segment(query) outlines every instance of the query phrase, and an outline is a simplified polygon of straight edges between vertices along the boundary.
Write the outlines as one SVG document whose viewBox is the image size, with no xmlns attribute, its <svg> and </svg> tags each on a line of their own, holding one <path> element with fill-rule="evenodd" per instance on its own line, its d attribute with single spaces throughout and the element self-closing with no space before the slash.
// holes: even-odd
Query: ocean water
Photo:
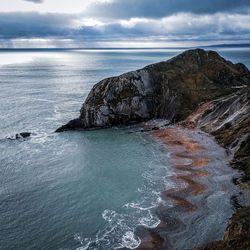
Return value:
<svg viewBox="0 0 250 250">
<path fill-rule="evenodd" d="M 128 50 L 39 50 L 0 51 L 0 202 L 0 249 L 113 249 L 121 247 L 135 248 L 141 241 L 133 234 L 137 226 L 156 227 L 160 221 L 153 210 L 160 205 L 171 206 L 171 202 L 161 199 L 161 191 L 175 186 L 171 179 L 174 174 L 169 163 L 169 155 L 163 146 L 147 134 L 137 132 L 137 127 L 107 129 L 98 131 L 54 133 L 55 129 L 69 120 L 78 116 L 82 104 L 93 85 L 104 78 L 140 68 L 149 64 L 168 59 L 182 51 L 181 49 L 158 49 L 146 50 L 142 49 Z M 221 55 L 235 62 L 243 62 L 250 68 L 250 48 L 212 48 L 218 50 Z M 32 137 L 22 140 L 13 140 L 7 139 L 19 132 L 32 132 Z"/>
</svg>

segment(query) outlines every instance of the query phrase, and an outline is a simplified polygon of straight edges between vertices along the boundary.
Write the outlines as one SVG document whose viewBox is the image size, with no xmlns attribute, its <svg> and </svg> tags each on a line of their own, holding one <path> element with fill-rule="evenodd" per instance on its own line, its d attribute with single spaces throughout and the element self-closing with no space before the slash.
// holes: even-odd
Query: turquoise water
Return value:
<svg viewBox="0 0 250 250">
<path fill-rule="evenodd" d="M 112 249 L 122 247 L 136 247 L 140 240 L 133 234 L 137 225 L 155 227 L 159 221 L 153 209 L 161 204 L 168 205 L 168 201 L 162 201 L 160 192 L 175 185 L 170 181 L 173 174 L 168 162 L 168 155 L 163 146 L 156 142 L 147 134 L 135 132 L 137 128 L 111 129 L 83 132 L 67 132 L 55 135 L 54 130 L 69 120 L 78 116 L 82 104 L 93 84 L 104 78 L 140 68 L 148 64 L 168 59 L 182 51 L 177 49 L 159 49 L 155 50 L 110 50 L 20 51 L 0 51 L 0 115 L 1 119 L 0 130 L 0 249 L 86 249 Z M 250 67 L 250 48 L 231 49 L 219 49 L 221 55 L 235 62 L 242 62 Z M 31 138 L 15 141 L 6 138 L 23 131 L 33 132 Z"/>
</svg>

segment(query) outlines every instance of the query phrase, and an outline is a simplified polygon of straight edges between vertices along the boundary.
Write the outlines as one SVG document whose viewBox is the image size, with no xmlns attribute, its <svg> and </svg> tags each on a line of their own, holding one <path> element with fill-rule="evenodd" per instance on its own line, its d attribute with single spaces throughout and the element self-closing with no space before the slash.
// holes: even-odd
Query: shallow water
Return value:
<svg viewBox="0 0 250 250">
<path fill-rule="evenodd" d="M 163 145 L 152 139 L 148 134 L 132 133 L 137 128 L 116 129 L 82 132 L 70 132 L 54 134 L 55 129 L 69 120 L 78 116 L 80 107 L 94 83 L 104 78 L 140 68 L 148 64 L 168 59 L 182 50 L 156 49 L 158 50 L 85 50 L 69 51 L 0 51 L 0 115 L 1 119 L 0 130 L 0 249 L 73 249 L 90 246 L 90 248 L 109 249 L 122 246 L 133 247 L 138 246 L 139 240 L 133 233 L 137 225 L 154 227 L 160 222 L 154 211 L 155 207 L 162 205 L 171 207 L 171 200 L 162 200 L 161 191 L 172 188 L 174 184 L 171 177 L 175 174 L 169 163 L 169 156 Z M 222 55 L 236 62 L 242 62 L 250 67 L 250 49 L 220 49 Z M 31 138 L 17 141 L 6 139 L 6 137 L 25 131 L 33 132 Z"/>
</svg>

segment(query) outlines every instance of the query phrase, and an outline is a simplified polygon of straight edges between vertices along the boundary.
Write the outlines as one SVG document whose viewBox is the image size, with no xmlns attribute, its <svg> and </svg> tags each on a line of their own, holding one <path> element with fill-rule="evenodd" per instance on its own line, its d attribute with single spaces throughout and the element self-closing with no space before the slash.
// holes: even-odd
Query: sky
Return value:
<svg viewBox="0 0 250 250">
<path fill-rule="evenodd" d="M 82 47 L 86 48 L 107 47 L 178 47 L 232 43 L 250 43 L 250 0 L 0 0 L 0 48 L 68 48 L 77 48 Z"/>
</svg>

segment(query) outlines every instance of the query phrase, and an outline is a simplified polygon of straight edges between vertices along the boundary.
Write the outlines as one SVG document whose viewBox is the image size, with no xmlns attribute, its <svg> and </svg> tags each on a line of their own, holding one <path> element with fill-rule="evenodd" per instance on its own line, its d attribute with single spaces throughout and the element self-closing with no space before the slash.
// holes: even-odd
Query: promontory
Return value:
<svg viewBox="0 0 250 250">
<path fill-rule="evenodd" d="M 200 49 L 195 49 L 183 52 L 169 60 L 147 66 L 142 69 L 126 73 L 122 75 L 105 79 L 94 85 L 81 109 L 79 117 L 57 129 L 56 132 L 61 132 L 69 130 L 82 130 L 134 124 L 160 118 L 166 120 L 168 124 L 173 124 L 189 129 L 199 129 L 213 136 L 218 143 L 226 149 L 231 158 L 231 166 L 242 171 L 242 176 L 233 182 L 243 189 L 250 190 L 250 73 L 247 67 L 241 63 L 233 63 L 221 57 L 217 52 Z M 247 249 L 250 245 L 250 207 L 242 208 L 238 206 L 237 211 L 231 219 L 222 241 L 203 249 Z"/>
</svg>

